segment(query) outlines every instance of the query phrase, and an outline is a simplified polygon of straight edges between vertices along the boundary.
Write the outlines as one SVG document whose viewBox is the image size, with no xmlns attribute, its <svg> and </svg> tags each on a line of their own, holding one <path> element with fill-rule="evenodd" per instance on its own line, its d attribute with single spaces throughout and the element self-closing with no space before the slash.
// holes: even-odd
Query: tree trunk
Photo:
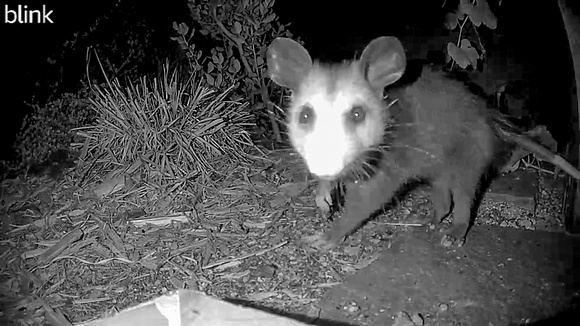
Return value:
<svg viewBox="0 0 580 326">
<path fill-rule="evenodd" d="M 575 79 L 575 83 L 573 90 L 577 112 L 571 118 L 575 120 L 574 139 L 571 152 L 572 156 L 568 158 L 574 165 L 578 166 L 580 162 L 580 111 L 580 99 L 578 96 L 578 88 L 580 85 L 580 16 L 574 15 L 572 7 L 579 0 L 559 0 L 558 3 L 568 38 L 571 53 L 573 61 Z M 563 213 L 565 216 L 565 225 L 566 231 L 573 234 L 580 232 L 580 188 L 578 180 L 568 177 L 563 208 Z"/>
</svg>

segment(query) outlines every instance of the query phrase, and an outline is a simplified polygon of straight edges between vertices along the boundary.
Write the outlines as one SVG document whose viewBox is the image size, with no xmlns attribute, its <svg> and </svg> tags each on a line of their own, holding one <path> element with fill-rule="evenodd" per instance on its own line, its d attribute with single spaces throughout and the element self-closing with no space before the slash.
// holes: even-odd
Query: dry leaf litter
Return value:
<svg viewBox="0 0 580 326">
<path fill-rule="evenodd" d="M 269 152 L 268 159 L 257 159 L 252 164 L 219 167 L 224 176 L 210 185 L 197 185 L 194 192 L 177 196 L 172 199 L 156 197 L 156 192 L 136 175 L 125 176 L 112 185 L 104 185 L 103 180 L 87 180 L 79 185 L 80 176 L 72 170 L 57 180 L 46 177 L 29 177 L 3 181 L 2 190 L 2 232 L 0 241 L 1 287 L 3 311 L 0 320 L 16 320 L 28 324 L 39 324 L 45 320 L 64 320 L 63 313 L 73 322 L 93 320 L 157 297 L 171 290 L 185 288 L 198 290 L 217 297 L 281 311 L 310 311 L 326 290 L 376 259 L 381 248 L 388 246 L 392 236 L 412 226 L 415 218 L 428 215 L 431 209 L 427 188 L 418 188 L 402 199 L 399 204 L 366 224 L 333 251 L 321 254 L 300 244 L 302 237 L 327 228 L 330 222 L 317 213 L 312 192 L 315 183 L 307 177 L 305 166 L 291 150 Z M 509 227 L 558 231 L 563 229 L 559 214 L 562 191 L 545 185 L 550 176 L 540 176 L 536 214 L 514 204 L 482 201 L 476 223 Z M 102 198 L 94 195 L 104 188 L 114 193 Z"/>
</svg>

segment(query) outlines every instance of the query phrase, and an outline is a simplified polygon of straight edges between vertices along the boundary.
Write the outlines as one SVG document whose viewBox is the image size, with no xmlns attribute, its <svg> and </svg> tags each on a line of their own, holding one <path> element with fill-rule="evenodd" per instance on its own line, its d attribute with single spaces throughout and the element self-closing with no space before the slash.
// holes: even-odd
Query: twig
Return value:
<svg viewBox="0 0 580 326">
<path fill-rule="evenodd" d="M 32 272 L 38 269 L 42 269 L 45 268 L 49 266 L 53 263 L 59 260 L 64 259 L 73 259 L 89 265 L 102 265 L 114 260 L 116 260 L 130 264 L 136 263 L 132 261 L 124 258 L 119 258 L 117 257 L 105 259 L 97 262 L 91 262 L 77 257 L 71 256 L 60 256 L 55 258 L 47 264 L 42 266 L 36 267 L 31 270 Z"/>
<path fill-rule="evenodd" d="M 207 269 L 211 268 L 231 262 L 232 262 L 245 259 L 254 256 L 258 256 L 281 247 L 288 243 L 288 241 L 284 241 L 284 242 L 278 244 L 273 247 L 265 249 L 260 250 L 253 253 L 249 253 L 235 258 L 221 260 L 217 262 L 202 267 L 202 269 Z"/>
<path fill-rule="evenodd" d="M 418 227 L 423 226 L 423 224 L 417 223 L 405 223 L 387 222 L 375 222 L 378 224 L 394 226 L 413 226 Z"/>
</svg>

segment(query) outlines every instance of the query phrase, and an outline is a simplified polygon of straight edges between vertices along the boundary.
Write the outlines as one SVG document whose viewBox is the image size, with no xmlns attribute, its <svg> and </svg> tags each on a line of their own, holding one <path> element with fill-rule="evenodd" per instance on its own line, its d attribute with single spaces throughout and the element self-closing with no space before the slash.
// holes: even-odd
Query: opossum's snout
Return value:
<svg viewBox="0 0 580 326">
<path fill-rule="evenodd" d="M 311 173 L 322 179 L 326 179 L 331 180 L 336 178 L 342 171 L 349 160 L 349 154 L 351 151 L 348 147 L 348 141 L 345 134 L 339 131 L 328 132 L 326 133 L 322 130 L 316 130 L 316 132 L 312 133 L 305 138 L 305 143 L 303 148 L 302 155 Z"/>
<path fill-rule="evenodd" d="M 276 38 L 267 50 L 268 74 L 275 83 L 292 91 L 291 104 L 289 110 L 288 132 L 293 145 L 304 159 L 310 172 L 324 179 L 335 179 L 356 162 L 359 155 L 372 146 L 376 146 L 381 142 L 384 128 L 383 114 L 386 114 L 382 97 L 384 88 L 398 80 L 404 72 L 406 64 L 404 51 L 400 42 L 394 37 L 379 37 L 370 42 L 364 50 L 359 60 L 337 64 L 323 64 L 313 61 L 302 45 L 288 38 Z"/>
<path fill-rule="evenodd" d="M 322 97 L 313 97 L 310 102 L 295 109 L 289 125 L 292 141 L 294 146 L 303 158 L 310 172 L 320 178 L 331 180 L 337 178 L 351 159 L 353 151 L 353 146 L 352 137 L 344 127 L 343 116 L 339 107 L 336 103 L 327 101 Z"/>
</svg>

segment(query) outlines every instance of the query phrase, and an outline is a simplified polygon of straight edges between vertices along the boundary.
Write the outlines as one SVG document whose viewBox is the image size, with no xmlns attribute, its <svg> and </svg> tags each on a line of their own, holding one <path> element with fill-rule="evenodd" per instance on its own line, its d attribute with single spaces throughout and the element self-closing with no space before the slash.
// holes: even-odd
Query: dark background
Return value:
<svg viewBox="0 0 580 326">
<path fill-rule="evenodd" d="M 291 22 L 290 31 L 305 41 L 305 46 L 313 57 L 329 60 L 350 59 L 362 50 L 369 41 L 377 36 L 390 35 L 399 37 L 406 49 L 408 57 L 424 57 L 431 51 L 445 51 L 445 44 L 455 38 L 443 28 L 446 10 L 442 8 L 444 0 L 412 1 L 332 1 L 276 0 L 275 11 L 283 22 Z M 498 18 L 498 28 L 491 34 L 485 26 L 478 29 L 490 43 L 486 44 L 490 59 L 490 67 L 495 73 L 492 78 L 480 79 L 483 88 L 490 88 L 496 78 L 524 78 L 536 82 L 541 92 L 536 104 L 543 109 L 542 119 L 557 140 L 567 138 L 571 129 L 571 84 L 574 75 L 566 35 L 556 1 L 505 0 L 500 11 L 494 13 Z M 2 21 L 0 26 L 2 74 L 4 81 L 2 89 L 2 106 L 4 115 L 1 120 L 2 140 L 0 146 L 1 160 L 12 157 L 10 147 L 26 113 L 30 112 L 24 101 L 30 101 L 32 96 L 43 97 L 43 84 L 56 70 L 46 62 L 72 33 L 91 23 L 109 10 L 116 1 L 8 1 L 2 2 Z M 175 21 L 191 24 L 186 0 L 170 0 L 157 2 L 141 1 L 139 12 L 128 12 L 127 15 L 142 15 L 156 30 L 156 47 L 170 49 L 176 45 L 168 37 L 174 36 L 171 25 Z M 28 25 L 4 23 L 4 5 L 14 8 L 18 3 L 36 9 L 43 4 L 53 11 L 51 17 L 55 23 L 43 25 L 33 24 Z M 68 85 L 64 85 L 62 91 L 72 91 L 85 68 L 86 45 L 82 45 L 67 58 L 64 79 L 70 81 Z"/>
</svg>

